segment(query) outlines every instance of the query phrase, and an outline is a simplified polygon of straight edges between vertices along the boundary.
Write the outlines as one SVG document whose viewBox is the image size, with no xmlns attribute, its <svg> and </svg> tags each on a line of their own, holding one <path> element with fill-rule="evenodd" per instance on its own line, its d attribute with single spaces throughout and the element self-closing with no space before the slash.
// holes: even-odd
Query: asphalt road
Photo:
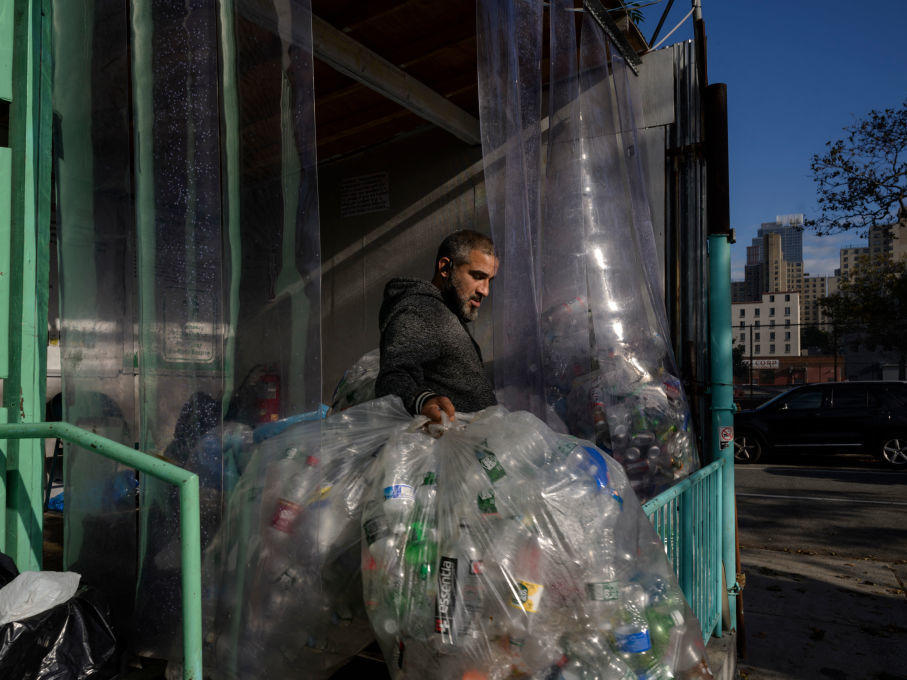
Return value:
<svg viewBox="0 0 907 680">
<path fill-rule="evenodd" d="M 782 462 L 735 466 L 740 543 L 747 548 L 801 550 L 858 559 L 907 560 L 907 471 L 890 471 L 882 468 L 867 456 L 851 454 L 838 456 L 816 456 L 787 454 L 787 459 L 796 459 L 796 465 Z"/>
<path fill-rule="evenodd" d="M 902 660 L 907 638 L 907 472 L 887 471 L 866 455 L 814 456 L 788 454 L 785 458 L 754 465 L 735 465 L 740 545 L 745 584 L 743 592 L 745 655 L 739 662 L 740 676 L 746 680 L 828 679 L 833 680 L 907 680 L 907 666 Z"/>
</svg>

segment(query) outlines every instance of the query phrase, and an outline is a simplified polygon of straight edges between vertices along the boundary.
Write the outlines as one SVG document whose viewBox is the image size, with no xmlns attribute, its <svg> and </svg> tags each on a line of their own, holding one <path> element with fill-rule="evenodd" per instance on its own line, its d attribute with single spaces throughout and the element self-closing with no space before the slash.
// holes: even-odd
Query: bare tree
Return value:
<svg viewBox="0 0 907 680">
<path fill-rule="evenodd" d="M 892 224 L 901 216 L 907 216 L 907 100 L 900 107 L 870 111 L 863 119 L 843 129 L 848 133 L 843 139 L 826 142 L 826 153 L 814 155 L 811 162 L 812 175 L 816 183 L 820 213 L 816 219 L 807 220 L 805 226 L 814 228 L 819 235 L 856 230 L 863 236 L 873 226 Z"/>
</svg>

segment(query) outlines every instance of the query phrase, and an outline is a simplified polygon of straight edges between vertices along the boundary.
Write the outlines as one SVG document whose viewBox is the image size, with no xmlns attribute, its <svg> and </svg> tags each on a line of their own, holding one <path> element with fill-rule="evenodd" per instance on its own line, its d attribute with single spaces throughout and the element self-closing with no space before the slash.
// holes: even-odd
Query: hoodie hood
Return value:
<svg viewBox="0 0 907 680">
<path fill-rule="evenodd" d="M 428 302 L 427 297 L 446 305 L 440 290 L 432 283 L 421 279 L 399 278 L 394 278 L 387 283 L 384 292 L 384 297 L 379 314 L 379 330 L 383 332 L 392 313 L 401 305 L 413 303 L 417 305 Z"/>
</svg>

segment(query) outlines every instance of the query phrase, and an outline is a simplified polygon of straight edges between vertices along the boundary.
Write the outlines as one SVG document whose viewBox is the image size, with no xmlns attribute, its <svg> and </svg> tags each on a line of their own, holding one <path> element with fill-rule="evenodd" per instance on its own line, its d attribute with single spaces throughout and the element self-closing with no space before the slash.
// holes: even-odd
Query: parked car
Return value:
<svg viewBox="0 0 907 680">
<path fill-rule="evenodd" d="M 756 462 L 768 451 L 803 449 L 833 452 L 863 450 L 877 455 L 886 466 L 903 469 L 907 468 L 907 382 L 893 381 L 845 382 L 803 385 L 787 391 L 751 410 L 738 411 L 735 415 L 735 431 L 734 450 L 736 462 Z"/>
<path fill-rule="evenodd" d="M 754 409 L 772 398 L 790 389 L 791 385 L 766 385 L 734 384 L 733 393 L 734 402 L 739 409 Z"/>
</svg>

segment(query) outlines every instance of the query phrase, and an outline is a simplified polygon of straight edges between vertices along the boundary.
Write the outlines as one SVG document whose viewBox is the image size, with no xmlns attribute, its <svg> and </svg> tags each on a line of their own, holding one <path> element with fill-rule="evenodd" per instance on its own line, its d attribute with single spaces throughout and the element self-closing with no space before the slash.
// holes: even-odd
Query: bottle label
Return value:
<svg viewBox="0 0 907 680">
<path fill-rule="evenodd" d="M 487 449 L 487 441 L 484 441 L 482 445 L 475 450 L 475 454 L 489 478 L 493 483 L 497 481 L 507 474 L 496 457 L 494 453 Z"/>
<path fill-rule="evenodd" d="M 438 593 L 436 599 L 435 632 L 441 635 L 442 642 L 454 644 L 453 620 L 456 606 L 456 589 L 457 559 L 441 555 L 438 572 Z"/>
<path fill-rule="evenodd" d="M 384 538 L 390 534 L 390 530 L 388 524 L 383 516 L 379 516 L 368 520 L 363 523 L 363 530 L 365 535 L 366 541 L 369 546 L 379 540 Z"/>
<path fill-rule="evenodd" d="M 624 630 L 618 629 L 615 633 L 616 642 L 621 651 L 629 653 L 642 653 L 651 649 L 651 641 L 648 629 L 640 630 Z"/>
<path fill-rule="evenodd" d="M 385 500 L 398 499 L 412 499 L 414 495 L 412 486 L 404 484 L 395 484 L 384 488 L 383 492 Z"/>
<path fill-rule="evenodd" d="M 544 589 L 543 585 L 538 584 L 523 580 L 518 580 L 516 584 L 517 595 L 511 598 L 511 606 L 529 613 L 534 613 L 538 611 L 540 601 Z"/>
<path fill-rule="evenodd" d="M 610 601 L 617 600 L 619 596 L 619 588 L 616 582 L 588 582 L 586 585 L 588 599 L 594 601 Z"/>
<path fill-rule="evenodd" d="M 490 489 L 479 492 L 477 495 L 477 503 L 479 511 L 483 514 L 488 515 L 498 514 L 498 510 L 496 506 L 494 491 Z"/>
<path fill-rule="evenodd" d="M 484 568 L 482 560 L 469 560 L 469 575 L 482 575 L 484 572 Z"/>
<path fill-rule="evenodd" d="M 292 533 L 293 527 L 302 509 L 300 505 L 282 498 L 279 498 L 277 504 L 275 511 L 270 523 L 273 528 L 277 530 L 288 534 Z"/>
</svg>

